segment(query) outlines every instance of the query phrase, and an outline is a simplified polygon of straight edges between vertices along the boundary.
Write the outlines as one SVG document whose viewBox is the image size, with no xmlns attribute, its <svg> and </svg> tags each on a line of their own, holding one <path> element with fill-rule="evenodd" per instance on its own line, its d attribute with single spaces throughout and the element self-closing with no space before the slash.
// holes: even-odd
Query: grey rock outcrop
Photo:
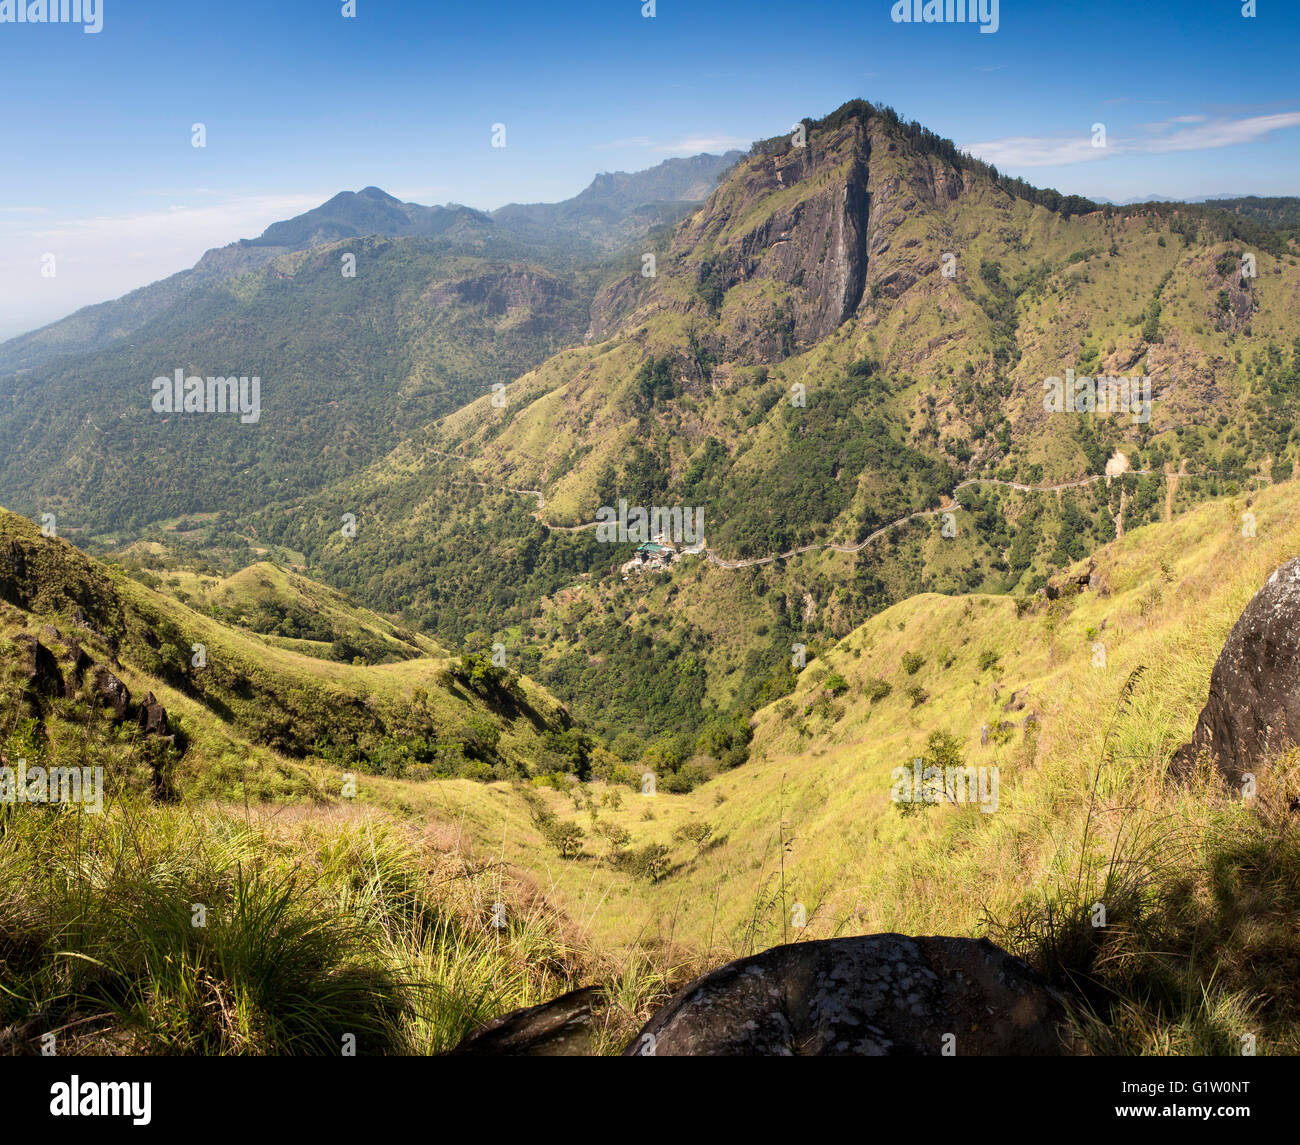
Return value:
<svg viewBox="0 0 1300 1145">
<path fill-rule="evenodd" d="M 1208 699 L 1200 714 L 1191 741 L 1175 754 L 1171 766 L 1176 775 L 1186 775 L 1205 752 L 1224 775 L 1235 781 L 1268 756 L 1300 744 L 1300 557 L 1282 564 L 1254 596 L 1233 627 L 1212 670 Z"/>
<path fill-rule="evenodd" d="M 130 690 L 107 668 L 101 665 L 92 673 L 90 687 L 92 696 L 102 704 L 111 708 L 117 721 L 123 720 L 126 716 L 130 700 Z"/>
<path fill-rule="evenodd" d="M 1062 1002 L 1027 965 L 986 940 L 883 934 L 785 945 L 726 965 L 686 985 L 656 1014 L 623 1053 L 627 1056 L 940 1056 L 947 1050 L 959 1056 L 1008 1055 L 1058 1055 L 1071 1052 L 1072 1043 L 1062 1031 L 1065 1014 Z"/>
<path fill-rule="evenodd" d="M 138 719 L 139 725 L 146 735 L 154 735 L 167 738 L 168 732 L 167 714 L 165 708 L 156 698 L 150 690 L 139 708 Z"/>
<path fill-rule="evenodd" d="M 62 696 L 65 690 L 63 677 L 57 661 L 52 652 L 35 637 L 24 633 L 14 637 L 13 642 L 18 648 L 18 664 L 23 682 L 23 691 L 30 697 L 49 697 Z"/>
</svg>

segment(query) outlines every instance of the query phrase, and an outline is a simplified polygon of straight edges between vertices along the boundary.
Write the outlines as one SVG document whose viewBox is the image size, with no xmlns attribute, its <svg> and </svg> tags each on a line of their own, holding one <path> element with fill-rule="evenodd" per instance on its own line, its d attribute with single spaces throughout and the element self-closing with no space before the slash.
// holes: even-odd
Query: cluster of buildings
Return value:
<svg viewBox="0 0 1300 1145">
<path fill-rule="evenodd" d="M 620 567 L 623 580 L 627 580 L 631 574 L 665 570 L 685 556 L 696 555 L 703 550 L 704 544 L 702 540 L 695 545 L 679 548 L 669 541 L 665 534 L 660 533 L 651 541 L 639 544 L 632 558 Z"/>
</svg>

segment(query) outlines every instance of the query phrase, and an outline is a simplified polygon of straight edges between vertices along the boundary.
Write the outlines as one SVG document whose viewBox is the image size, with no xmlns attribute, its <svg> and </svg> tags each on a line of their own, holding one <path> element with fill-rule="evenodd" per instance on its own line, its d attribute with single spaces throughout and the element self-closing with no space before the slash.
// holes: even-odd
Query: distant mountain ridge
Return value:
<svg viewBox="0 0 1300 1145">
<path fill-rule="evenodd" d="M 624 172 L 600 173 L 585 190 L 570 200 L 553 204 L 508 204 L 490 213 L 492 219 L 521 237 L 533 242 L 554 241 L 557 236 L 585 239 L 592 255 L 606 252 L 631 239 L 638 227 L 642 230 L 677 221 L 690 204 L 703 202 L 712 192 L 720 176 L 742 156 L 740 151 L 731 151 L 721 155 L 701 154 L 691 158 L 672 158 L 648 170 L 631 174 Z"/>
<path fill-rule="evenodd" d="M 416 235 L 428 237 L 439 236 L 459 227 L 467 231 L 490 229 L 491 223 L 485 213 L 461 206 L 426 206 L 404 202 L 373 185 L 358 192 L 341 192 L 320 206 L 293 218 L 270 225 L 259 238 L 245 241 L 248 246 L 305 249 L 346 238 L 376 235 L 390 237 Z"/>
<path fill-rule="evenodd" d="M 739 155 L 733 152 L 720 156 L 703 154 L 689 159 L 670 159 L 642 172 L 601 174 L 575 198 L 556 204 L 511 204 L 489 214 L 462 205 L 428 206 L 404 202 L 375 186 L 340 194 L 301 215 L 272 224 L 256 239 L 242 239 L 206 252 L 195 266 L 113 300 L 85 307 L 56 322 L 0 343 L 0 377 L 35 367 L 63 355 L 103 349 L 128 337 L 202 287 L 232 280 L 261 267 L 278 256 L 350 238 L 367 236 L 432 238 L 472 245 L 483 251 L 495 245 L 502 254 L 541 257 L 594 259 L 664 223 L 674 221 L 693 202 L 706 198 L 717 178 Z"/>
<path fill-rule="evenodd" d="M 1196 196 L 1172 197 L 1156 193 L 1140 196 L 1134 196 L 1121 200 L 1115 200 L 1100 196 L 1094 197 L 1094 201 L 1102 205 L 1127 206 L 1149 202 L 1217 203 L 1225 200 L 1242 201 L 1261 198 L 1257 196 L 1249 195 L 1239 192 L 1222 192 Z"/>
</svg>

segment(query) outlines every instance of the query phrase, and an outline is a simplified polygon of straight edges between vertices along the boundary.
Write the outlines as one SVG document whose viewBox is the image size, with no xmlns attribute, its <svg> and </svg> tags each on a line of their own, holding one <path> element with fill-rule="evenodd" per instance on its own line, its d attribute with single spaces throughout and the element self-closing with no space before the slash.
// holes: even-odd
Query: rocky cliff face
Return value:
<svg viewBox="0 0 1300 1145">
<path fill-rule="evenodd" d="M 780 155 L 760 155 L 747 162 L 674 242 L 673 254 L 714 249 L 702 259 L 703 285 L 725 291 L 742 282 L 766 281 L 799 290 L 792 303 L 793 334 L 797 341 L 814 341 L 825 336 L 851 315 L 861 299 L 866 279 L 870 202 L 870 140 L 866 126 L 854 121 L 826 138 L 817 138 Z"/>
<path fill-rule="evenodd" d="M 511 312 L 526 311 L 531 314 L 563 317 L 561 307 L 573 299 L 575 293 L 571 283 L 560 277 L 531 267 L 503 264 L 488 266 L 468 274 L 434 284 L 424 294 L 422 300 L 435 309 L 451 305 L 483 306 L 488 315 L 495 317 Z"/>
<path fill-rule="evenodd" d="M 896 298 L 939 267 L 935 251 L 897 233 L 902 224 L 954 202 L 966 190 L 966 175 L 935 158 L 904 149 L 880 120 L 853 119 L 835 129 L 811 133 L 803 144 L 748 157 L 677 232 L 653 282 L 633 276 L 613 283 L 595 300 L 589 338 L 599 340 L 661 308 L 719 318 L 715 351 L 722 360 L 749 363 L 780 360 L 829 336 L 877 297 Z"/>
</svg>

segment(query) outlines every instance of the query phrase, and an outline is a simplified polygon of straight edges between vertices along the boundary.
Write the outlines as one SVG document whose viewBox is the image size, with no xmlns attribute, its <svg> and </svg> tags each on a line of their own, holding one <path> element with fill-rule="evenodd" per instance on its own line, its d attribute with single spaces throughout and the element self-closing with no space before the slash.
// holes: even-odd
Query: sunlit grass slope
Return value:
<svg viewBox="0 0 1300 1145">
<path fill-rule="evenodd" d="M 546 849 L 542 831 L 508 790 L 441 784 L 420 793 L 423 813 L 463 828 L 535 876 L 597 940 L 618 946 L 668 940 L 720 958 L 785 940 L 893 930 L 921 934 L 994 933 L 1064 979 L 1086 973 L 1090 992 L 1120 990 L 1093 966 L 1095 943 L 1072 962 L 1055 927 L 1074 928 L 1081 910 L 1111 896 L 1109 930 L 1095 939 L 1158 1000 L 1150 975 L 1191 999 L 1186 1013 L 1172 1003 L 1129 1017 L 1138 1047 L 1218 1049 L 1271 1022 L 1274 1049 L 1296 1007 L 1295 990 L 1263 967 L 1294 962 L 1297 842 L 1285 810 L 1296 781 L 1289 761 L 1259 768 L 1259 795 L 1250 803 L 1206 775 L 1186 787 L 1167 781 L 1168 758 L 1190 735 L 1215 659 L 1232 624 L 1275 566 L 1300 551 L 1300 489 L 1288 483 L 1246 499 L 1209 503 L 1170 523 L 1137 530 L 1098 553 L 1087 589 L 1024 606 L 1009 598 L 917 596 L 881 613 L 804 670 L 795 694 L 760 712 L 752 762 L 684 795 L 621 793 L 619 807 L 605 806 L 602 786 L 541 796 L 553 811 L 586 830 L 582 856 L 564 859 Z M 998 769 L 996 812 L 945 803 L 905 811 L 891 797 L 892 769 L 936 756 L 935 733 L 969 766 Z M 629 850 L 660 843 L 670 851 L 658 881 L 619 869 L 600 830 L 612 822 L 629 832 Z M 1194 945 L 1153 970 L 1139 941 L 1157 934 Z M 712 828 L 702 846 L 679 833 L 693 822 Z M 1253 514 L 1256 536 L 1242 536 L 1246 508 Z M 1191 982 L 1213 985 L 1207 1001 Z"/>
</svg>

